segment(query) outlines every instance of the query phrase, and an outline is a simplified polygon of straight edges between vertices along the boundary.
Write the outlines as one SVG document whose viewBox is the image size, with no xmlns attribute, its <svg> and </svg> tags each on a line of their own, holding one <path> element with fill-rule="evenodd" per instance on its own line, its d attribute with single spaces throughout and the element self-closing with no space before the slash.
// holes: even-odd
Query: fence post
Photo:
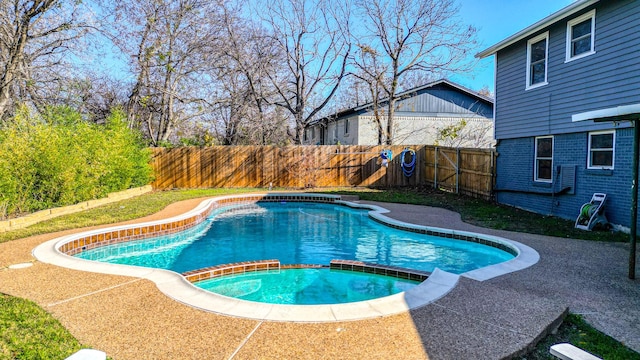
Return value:
<svg viewBox="0 0 640 360">
<path fill-rule="evenodd" d="M 489 197 L 492 198 L 494 197 L 494 193 L 495 175 L 495 165 L 494 152 L 492 149 L 490 152 L 490 162 L 491 160 L 490 167 L 490 176 L 489 193 Z"/>
<path fill-rule="evenodd" d="M 456 194 L 459 194 L 459 185 L 460 165 L 460 148 L 456 148 L 456 190 Z"/>
<path fill-rule="evenodd" d="M 438 147 L 436 146 L 434 150 L 434 188 L 437 189 L 438 187 Z"/>
</svg>

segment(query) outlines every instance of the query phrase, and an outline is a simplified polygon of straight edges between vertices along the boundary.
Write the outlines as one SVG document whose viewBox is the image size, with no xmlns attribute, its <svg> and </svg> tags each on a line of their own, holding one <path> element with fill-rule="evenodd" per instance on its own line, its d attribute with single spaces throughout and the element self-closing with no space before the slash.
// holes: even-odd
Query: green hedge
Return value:
<svg viewBox="0 0 640 360">
<path fill-rule="evenodd" d="M 118 109 L 112 112 L 105 124 L 99 125 L 84 121 L 79 113 L 67 107 L 50 107 L 38 115 L 34 115 L 24 106 L 14 117 L 1 125 L 0 130 L 0 216 L 29 212 L 76 203 L 105 196 L 109 193 L 148 184 L 152 180 L 151 155 L 139 135 L 128 128 L 124 113 Z"/>
</svg>

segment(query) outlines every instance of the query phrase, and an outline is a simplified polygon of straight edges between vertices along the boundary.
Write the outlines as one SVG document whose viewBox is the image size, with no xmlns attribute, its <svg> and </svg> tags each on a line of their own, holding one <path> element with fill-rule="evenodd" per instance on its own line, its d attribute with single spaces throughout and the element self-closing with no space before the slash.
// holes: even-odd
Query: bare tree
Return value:
<svg viewBox="0 0 640 360">
<path fill-rule="evenodd" d="M 215 44 L 219 31 L 220 3 L 201 0 L 146 0 L 136 1 L 131 0 L 106 4 L 113 15 L 113 24 L 110 30 L 111 37 L 120 50 L 131 59 L 131 72 L 135 79 L 130 92 L 127 108 L 130 125 L 140 127 L 154 146 L 169 141 L 175 129 L 182 124 L 197 119 L 210 110 L 211 69 L 217 65 Z"/>
<path fill-rule="evenodd" d="M 58 0 L 0 0 L 0 66 L 2 70 L 0 78 L 0 119 L 12 111 L 17 102 L 30 102 L 37 106 L 49 101 L 51 96 L 55 96 L 55 91 L 51 91 L 64 77 L 65 70 L 69 65 L 65 58 L 71 44 L 84 35 L 88 28 L 81 19 L 80 2 L 69 2 Z"/>
<path fill-rule="evenodd" d="M 390 136 L 388 130 L 384 125 L 383 117 L 385 112 L 380 106 L 382 101 L 385 78 L 387 70 L 387 66 L 381 61 L 381 57 L 377 50 L 365 44 L 361 43 L 358 47 L 360 51 L 357 53 L 358 57 L 353 62 L 357 70 L 351 74 L 357 79 L 367 84 L 368 96 L 371 100 L 371 109 L 373 113 L 373 120 L 378 135 L 377 144 L 383 145 Z"/>
<path fill-rule="evenodd" d="M 362 80 L 356 77 L 350 72 L 343 80 L 340 87 L 336 93 L 330 104 L 328 104 L 328 108 L 323 111 L 325 111 L 333 113 L 350 108 L 366 104 L 371 101 L 369 86 L 368 82 Z"/>
<path fill-rule="evenodd" d="M 477 93 L 486 97 L 493 98 L 494 96 L 493 92 L 491 91 L 487 85 L 484 85 Z"/>
<path fill-rule="evenodd" d="M 236 3 L 225 3 L 222 18 L 223 32 L 216 47 L 219 49 L 221 66 L 217 68 L 215 74 L 218 83 L 215 103 L 216 121 L 222 144 L 228 145 L 245 144 L 269 144 L 281 142 L 282 137 L 274 138 L 271 135 L 279 133 L 278 128 L 286 127 L 286 118 L 273 111 L 273 106 L 268 101 L 275 94 L 267 79 L 267 74 L 277 72 L 281 57 L 270 36 L 255 22 L 241 17 L 241 8 L 247 4 L 243 0 Z"/>
<path fill-rule="evenodd" d="M 59 103 L 74 108 L 80 113 L 84 115 L 86 120 L 97 123 L 104 123 L 108 116 L 110 116 L 114 108 L 124 108 L 127 100 L 127 95 L 122 82 L 102 74 L 98 74 L 86 71 L 81 77 L 71 78 L 64 82 L 58 92 Z"/>
<path fill-rule="evenodd" d="M 307 1 L 303 0 L 278 0 L 269 3 L 263 13 L 263 22 L 271 35 L 271 39 L 284 57 L 283 61 L 286 65 L 283 71 L 266 74 L 276 92 L 275 99 L 268 101 L 287 110 L 295 122 L 294 132 L 290 134 L 295 144 L 302 143 L 304 129 L 329 102 L 333 97 L 346 73 L 348 57 L 352 48 L 346 36 L 348 32 L 349 10 L 338 2 L 333 3 L 328 0 Z"/>
<path fill-rule="evenodd" d="M 434 74 L 466 70 L 468 65 L 463 62 L 467 57 L 468 52 L 475 43 L 475 28 L 463 26 L 456 19 L 457 10 L 452 0 L 357 0 L 356 2 L 364 28 L 361 33 L 355 35 L 360 38 L 360 45 L 364 44 L 373 50 L 367 52 L 368 57 L 376 57 L 376 63 L 381 65 L 368 72 L 366 70 L 372 61 L 362 57 L 357 62 L 371 82 L 378 82 L 386 97 L 387 116 L 385 136 L 387 144 L 394 144 L 394 115 L 398 93 L 400 89 L 402 78 L 411 73 L 420 72 Z M 385 70 L 381 80 L 378 72 L 381 68 Z"/>
</svg>

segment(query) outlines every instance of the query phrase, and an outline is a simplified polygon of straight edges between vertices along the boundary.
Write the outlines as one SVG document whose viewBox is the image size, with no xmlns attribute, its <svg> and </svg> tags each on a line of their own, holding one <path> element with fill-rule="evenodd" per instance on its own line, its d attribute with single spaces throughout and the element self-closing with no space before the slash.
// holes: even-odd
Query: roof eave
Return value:
<svg viewBox="0 0 640 360">
<path fill-rule="evenodd" d="M 578 122 L 591 120 L 596 122 L 613 121 L 621 121 L 640 118 L 640 103 L 635 104 L 625 105 L 602 109 L 589 111 L 572 115 L 572 122 Z"/>
<path fill-rule="evenodd" d="M 406 90 L 397 94 L 396 97 L 401 97 L 408 94 L 412 94 L 422 90 L 434 87 L 441 84 L 445 84 L 453 88 L 466 93 L 471 96 L 478 98 L 494 105 L 494 99 L 481 94 L 449 80 L 443 78 L 417 87 Z M 355 108 L 351 109 L 357 111 L 370 107 L 373 103 L 368 103 Z M 386 98 L 381 100 L 381 102 L 385 102 L 389 99 Z"/>
<path fill-rule="evenodd" d="M 586 8 L 600 1 L 598 0 L 580 0 L 548 16 L 515 34 L 488 48 L 476 54 L 475 57 L 482 59 L 483 58 L 490 56 L 507 47 L 549 26 L 562 19 Z"/>
<path fill-rule="evenodd" d="M 433 87 L 440 84 L 445 84 L 459 91 L 464 92 L 471 96 L 475 97 L 492 105 L 494 105 L 494 99 L 478 93 L 463 86 L 452 82 L 447 79 L 440 79 L 430 83 L 406 90 L 396 95 L 396 96 L 401 97 L 405 95 L 415 93 L 419 91 Z M 325 116 L 323 118 L 313 121 L 308 125 L 315 125 L 315 123 L 320 122 L 324 120 L 329 121 L 334 121 L 339 118 L 358 113 L 358 112 L 369 109 L 374 104 L 371 102 L 361 105 L 340 111 L 331 115 Z M 388 99 L 386 98 L 380 100 L 381 104 L 389 100 Z"/>
</svg>

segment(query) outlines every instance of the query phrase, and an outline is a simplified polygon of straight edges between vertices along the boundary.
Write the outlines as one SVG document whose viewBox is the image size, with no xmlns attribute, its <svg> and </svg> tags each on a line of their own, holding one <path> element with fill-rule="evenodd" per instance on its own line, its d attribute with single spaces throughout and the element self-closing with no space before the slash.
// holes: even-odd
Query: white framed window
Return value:
<svg viewBox="0 0 640 360">
<path fill-rule="evenodd" d="M 339 134 L 338 129 L 338 124 L 337 122 L 333 125 L 335 125 L 334 132 L 334 138 L 336 138 L 337 139 Z"/>
<path fill-rule="evenodd" d="M 345 119 L 345 129 L 344 134 L 347 135 L 349 134 L 349 119 Z"/>
<path fill-rule="evenodd" d="M 567 62 L 590 55 L 595 53 L 595 9 L 581 16 L 571 20 L 567 24 L 566 53 L 566 58 L 565 62 Z"/>
<path fill-rule="evenodd" d="M 588 142 L 588 152 L 587 169 L 614 169 L 615 147 L 615 131 L 611 130 L 609 131 L 604 131 L 590 132 Z"/>
<path fill-rule="evenodd" d="M 315 127 L 312 127 L 311 130 L 311 139 L 315 139 Z"/>
<path fill-rule="evenodd" d="M 543 136 L 535 138 L 535 153 L 534 176 L 534 180 L 538 182 L 552 182 L 553 166 L 553 160 L 554 140 L 553 136 Z"/>
<path fill-rule="evenodd" d="M 527 63 L 526 76 L 527 78 L 526 89 L 529 89 L 545 85 L 547 84 L 548 50 L 548 40 L 549 34 L 546 32 L 529 40 L 527 44 Z"/>
<path fill-rule="evenodd" d="M 305 129 L 304 133 L 303 134 L 303 140 L 306 141 L 308 140 L 309 134 L 309 129 Z"/>
</svg>

